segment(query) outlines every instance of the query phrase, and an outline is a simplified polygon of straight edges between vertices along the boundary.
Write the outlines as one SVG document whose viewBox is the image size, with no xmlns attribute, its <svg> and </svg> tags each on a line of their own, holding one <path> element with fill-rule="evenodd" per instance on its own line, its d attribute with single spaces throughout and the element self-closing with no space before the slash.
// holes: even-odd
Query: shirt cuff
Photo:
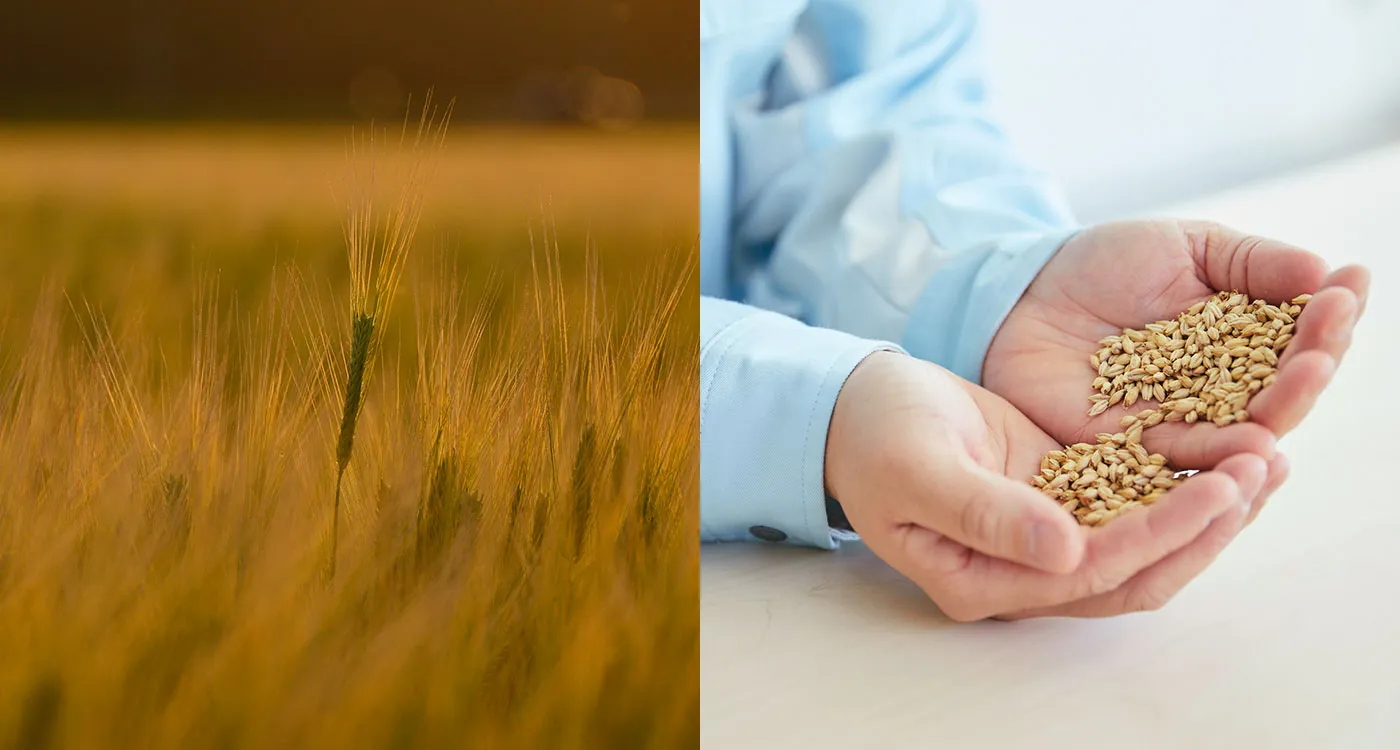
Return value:
<svg viewBox="0 0 1400 750">
<path fill-rule="evenodd" d="M 851 372 L 866 356 L 881 349 L 905 353 L 898 344 L 861 338 L 838 331 L 808 326 L 785 315 L 756 310 L 710 337 L 701 351 L 701 534 L 704 541 L 760 540 L 829 549 L 853 535 L 833 530 L 828 523 L 824 477 L 826 439 L 832 413 L 840 391 Z"/>
<path fill-rule="evenodd" d="M 1080 230 L 1075 228 L 1051 233 L 1030 233 L 1001 236 L 997 241 L 956 254 L 929 281 L 911 311 L 902 344 L 912 356 L 936 363 L 972 383 L 979 383 L 986 353 L 996 332 L 1038 273 L 1063 244 Z"/>
</svg>

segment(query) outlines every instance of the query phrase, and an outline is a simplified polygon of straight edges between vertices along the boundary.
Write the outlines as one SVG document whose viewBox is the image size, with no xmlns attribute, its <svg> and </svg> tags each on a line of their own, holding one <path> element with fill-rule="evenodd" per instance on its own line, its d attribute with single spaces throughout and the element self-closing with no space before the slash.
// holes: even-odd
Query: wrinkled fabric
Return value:
<svg viewBox="0 0 1400 750">
<path fill-rule="evenodd" d="M 839 390 L 855 366 L 872 351 L 889 348 L 934 362 L 971 381 L 980 382 L 985 352 L 1002 321 L 1039 270 L 1078 227 L 1057 184 L 1019 159 L 984 109 L 984 87 L 976 57 L 976 4 L 954 0 L 701 0 L 701 533 L 704 540 L 753 539 L 753 526 L 780 530 L 788 543 L 831 548 L 842 538 L 827 527 L 823 483 L 826 431 Z"/>
</svg>

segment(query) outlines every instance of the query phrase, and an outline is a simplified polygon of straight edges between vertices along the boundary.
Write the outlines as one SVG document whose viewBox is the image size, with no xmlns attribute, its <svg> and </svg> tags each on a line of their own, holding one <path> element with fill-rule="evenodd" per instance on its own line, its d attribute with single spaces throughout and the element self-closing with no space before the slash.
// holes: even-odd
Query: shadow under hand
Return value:
<svg viewBox="0 0 1400 750">
<path fill-rule="evenodd" d="M 782 617 L 789 611 L 800 610 L 804 621 L 822 623 L 823 627 L 874 629 L 882 631 L 925 631 L 932 627 L 953 625 L 919 587 L 886 564 L 860 541 L 847 541 L 838 550 L 830 551 L 771 545 L 733 544 L 707 545 L 702 552 L 702 613 L 717 614 L 736 605 L 763 603 L 769 618 Z"/>
</svg>

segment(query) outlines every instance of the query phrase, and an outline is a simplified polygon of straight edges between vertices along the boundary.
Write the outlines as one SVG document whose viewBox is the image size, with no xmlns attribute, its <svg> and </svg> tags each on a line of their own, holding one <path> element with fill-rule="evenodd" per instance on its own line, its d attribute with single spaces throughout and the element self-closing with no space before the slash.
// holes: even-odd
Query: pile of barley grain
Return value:
<svg viewBox="0 0 1400 750">
<path fill-rule="evenodd" d="M 1311 296 L 1305 294 L 1277 307 L 1239 293 L 1224 292 L 1196 304 L 1176 319 L 1149 324 L 1144 330 L 1128 330 L 1100 341 L 1101 347 L 1089 360 L 1097 371 L 1089 416 L 1096 416 L 1119 402 L 1131 407 L 1138 400 L 1157 400 L 1166 421 L 1194 422 L 1201 417 L 1222 426 L 1249 419 L 1245 405 L 1252 395 L 1273 382 L 1279 357 L 1292 338 L 1296 318 Z"/>
<path fill-rule="evenodd" d="M 1124 432 L 1097 435 L 1098 446 L 1081 443 L 1048 453 L 1031 483 L 1075 515 L 1083 525 L 1100 525 L 1139 505 L 1147 505 L 1180 480 L 1160 455 L 1148 454 L 1141 446 L 1142 431 L 1165 421 L 1195 422 L 1204 419 L 1221 426 L 1248 420 L 1247 401 L 1275 381 L 1278 361 L 1292 339 L 1296 319 L 1312 295 L 1303 295 L 1276 306 L 1234 291 L 1222 292 L 1189 308 L 1175 319 L 1151 323 L 1141 330 L 1128 329 L 1099 341 L 1101 348 L 1090 357 L 1090 364 L 1097 372 L 1088 416 L 1098 416 L 1114 405 L 1132 406 L 1139 401 L 1156 401 L 1158 406 L 1120 419 Z"/>
<path fill-rule="evenodd" d="M 1126 512 L 1155 502 L 1159 496 L 1179 482 L 1161 454 L 1149 454 L 1138 441 L 1123 433 L 1101 433 L 1096 436 L 1097 444 L 1079 443 L 1049 453 L 1042 460 L 1040 474 L 1033 478 L 1032 484 L 1073 514 L 1083 525 L 1101 525 Z"/>
</svg>

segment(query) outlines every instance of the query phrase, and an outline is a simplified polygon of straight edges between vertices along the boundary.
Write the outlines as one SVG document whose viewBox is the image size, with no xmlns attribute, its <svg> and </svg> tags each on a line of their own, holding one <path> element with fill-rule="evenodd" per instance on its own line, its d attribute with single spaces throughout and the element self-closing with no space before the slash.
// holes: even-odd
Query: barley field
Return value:
<svg viewBox="0 0 1400 750">
<path fill-rule="evenodd" d="M 698 431 L 696 341 L 697 133 L 692 129 L 659 127 L 608 135 L 552 130 L 428 129 L 428 157 L 399 153 L 397 128 L 105 126 L 0 128 L 0 748 L 684 747 L 698 745 Z"/>
</svg>

